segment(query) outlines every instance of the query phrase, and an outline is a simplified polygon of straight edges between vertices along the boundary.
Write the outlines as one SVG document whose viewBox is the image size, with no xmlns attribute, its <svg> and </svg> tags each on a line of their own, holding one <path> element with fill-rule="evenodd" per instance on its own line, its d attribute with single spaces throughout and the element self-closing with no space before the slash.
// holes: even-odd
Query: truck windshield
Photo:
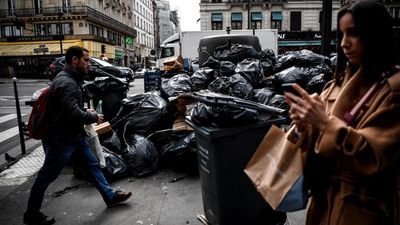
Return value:
<svg viewBox="0 0 400 225">
<path fill-rule="evenodd" d="M 173 47 L 169 47 L 167 48 L 162 48 L 161 51 L 161 58 L 165 58 L 169 57 L 174 56 L 175 52 L 174 53 L 174 49 Z"/>
</svg>

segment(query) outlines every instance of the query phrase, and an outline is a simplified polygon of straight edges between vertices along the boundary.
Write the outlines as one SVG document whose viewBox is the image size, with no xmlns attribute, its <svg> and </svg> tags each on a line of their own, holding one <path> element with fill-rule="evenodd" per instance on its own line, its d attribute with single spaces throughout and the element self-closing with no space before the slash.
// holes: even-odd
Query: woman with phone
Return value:
<svg viewBox="0 0 400 225">
<path fill-rule="evenodd" d="M 400 115 L 400 74 L 394 65 L 396 61 L 392 27 L 392 18 L 384 6 L 376 1 L 370 0 L 361 0 L 340 10 L 338 14 L 338 34 L 337 65 L 333 80 L 320 96 L 316 94 L 310 94 L 296 84 L 292 86 L 299 94 L 285 93 L 290 109 L 289 114 L 299 133 L 306 132 L 308 139 L 303 145 L 309 153 L 313 153 L 321 160 L 331 161 L 329 173 L 322 174 L 326 182 L 314 182 L 317 186 L 314 190 L 312 200 L 307 213 L 306 225 L 352 225 L 356 224 L 369 225 L 400 224 L 399 218 L 400 184 Z"/>
</svg>

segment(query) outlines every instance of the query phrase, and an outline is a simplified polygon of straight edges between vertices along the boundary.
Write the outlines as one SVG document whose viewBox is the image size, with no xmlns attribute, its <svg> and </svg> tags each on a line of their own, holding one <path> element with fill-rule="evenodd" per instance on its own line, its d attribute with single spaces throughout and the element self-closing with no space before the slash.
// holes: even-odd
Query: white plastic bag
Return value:
<svg viewBox="0 0 400 225">
<path fill-rule="evenodd" d="M 100 143 L 99 138 L 96 131 L 95 130 L 95 125 L 93 124 L 87 124 L 89 125 L 85 125 L 84 128 L 86 132 L 89 137 L 89 140 L 93 151 L 99 160 L 100 166 L 102 168 L 106 167 L 105 157 L 104 157 L 101 144 Z"/>
</svg>

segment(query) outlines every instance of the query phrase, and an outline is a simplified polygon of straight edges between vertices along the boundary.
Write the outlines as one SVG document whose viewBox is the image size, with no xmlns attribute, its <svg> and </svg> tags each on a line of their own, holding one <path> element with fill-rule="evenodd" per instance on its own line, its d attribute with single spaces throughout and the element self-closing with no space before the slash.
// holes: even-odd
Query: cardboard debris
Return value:
<svg viewBox="0 0 400 225">
<path fill-rule="evenodd" d="M 179 115 L 174 122 L 172 129 L 174 131 L 180 131 L 184 130 L 191 131 L 194 129 L 192 128 L 187 124 L 185 120 L 185 116 L 181 115 Z"/>
<path fill-rule="evenodd" d="M 112 131 L 112 128 L 109 122 L 105 122 L 100 124 L 99 124 L 95 126 L 95 129 L 98 135 L 101 135 Z"/>
<path fill-rule="evenodd" d="M 175 72 L 182 71 L 183 69 L 183 59 L 181 55 L 177 56 L 179 57 L 170 57 L 165 60 L 163 64 L 164 68 L 162 69 L 167 72 Z"/>
</svg>

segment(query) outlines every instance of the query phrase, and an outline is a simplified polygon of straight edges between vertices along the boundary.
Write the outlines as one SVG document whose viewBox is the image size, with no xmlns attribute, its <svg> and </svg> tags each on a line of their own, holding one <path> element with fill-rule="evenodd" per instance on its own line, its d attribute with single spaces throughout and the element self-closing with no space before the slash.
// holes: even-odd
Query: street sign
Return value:
<svg viewBox="0 0 400 225">
<path fill-rule="evenodd" d="M 43 48 L 35 48 L 33 49 L 34 53 L 44 53 L 49 52 L 49 48 L 45 47 Z"/>
<path fill-rule="evenodd" d="M 126 36 L 125 39 L 125 43 L 128 44 L 132 44 L 133 42 L 133 38 L 128 36 Z"/>
</svg>

